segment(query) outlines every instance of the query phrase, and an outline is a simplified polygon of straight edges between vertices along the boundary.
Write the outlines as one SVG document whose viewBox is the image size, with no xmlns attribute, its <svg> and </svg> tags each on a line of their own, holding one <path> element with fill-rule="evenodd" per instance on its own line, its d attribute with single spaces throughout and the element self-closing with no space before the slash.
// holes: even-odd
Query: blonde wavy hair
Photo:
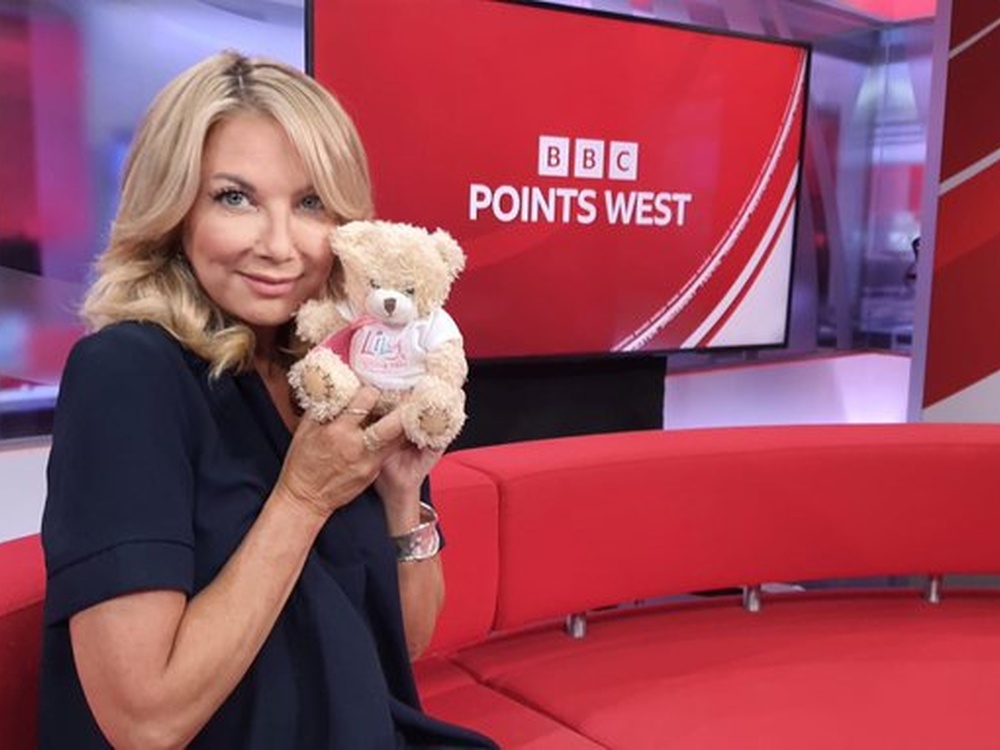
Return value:
<svg viewBox="0 0 1000 750">
<path fill-rule="evenodd" d="M 353 122 L 334 97 L 308 76 L 282 62 L 225 51 L 207 58 L 176 77 L 153 100 L 134 139 L 125 166 L 120 203 L 107 247 L 96 260 L 96 277 L 84 299 L 80 313 L 92 331 L 125 320 L 151 322 L 161 325 L 186 347 L 210 362 L 213 377 L 229 369 L 242 370 L 249 366 L 255 341 L 250 328 L 224 314 L 201 289 L 184 255 L 181 241 L 183 224 L 198 194 L 203 146 L 213 126 L 236 113 L 251 111 L 271 116 L 284 128 L 304 163 L 318 195 L 336 223 L 371 218 L 374 214 L 366 155 Z"/>
</svg>

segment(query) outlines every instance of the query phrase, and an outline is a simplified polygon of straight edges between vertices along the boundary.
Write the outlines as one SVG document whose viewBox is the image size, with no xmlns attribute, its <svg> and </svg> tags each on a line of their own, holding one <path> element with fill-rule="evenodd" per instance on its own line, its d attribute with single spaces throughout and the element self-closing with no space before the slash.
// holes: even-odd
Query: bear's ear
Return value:
<svg viewBox="0 0 1000 750">
<path fill-rule="evenodd" d="M 344 249 L 349 241 L 349 236 L 343 232 L 346 225 L 333 228 L 328 235 L 328 241 L 332 252 L 335 257 L 340 258 Z"/>
<path fill-rule="evenodd" d="M 380 236 L 384 231 L 379 222 L 358 220 L 344 224 L 332 230 L 329 236 L 330 244 L 333 254 L 341 260 L 346 266 L 356 266 L 358 258 L 365 255 L 370 247 L 377 246 Z"/>
<path fill-rule="evenodd" d="M 449 280 L 453 281 L 465 267 L 466 259 L 465 254 L 455 239 L 447 232 L 438 228 L 431 236 L 435 248 L 447 267 Z"/>
</svg>

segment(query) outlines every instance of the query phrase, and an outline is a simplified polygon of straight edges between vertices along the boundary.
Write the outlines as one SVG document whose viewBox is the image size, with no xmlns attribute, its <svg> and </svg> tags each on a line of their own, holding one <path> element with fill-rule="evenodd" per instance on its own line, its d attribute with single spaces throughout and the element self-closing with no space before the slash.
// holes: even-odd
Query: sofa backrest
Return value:
<svg viewBox="0 0 1000 750">
<path fill-rule="evenodd" d="M 613 604 L 695 591 L 764 583 L 899 574 L 1000 572 L 1000 425 L 893 424 L 730 428 L 622 433 L 563 438 L 465 450 L 452 454 L 452 458 L 491 477 L 498 486 L 500 565 L 495 628 L 500 630 Z"/>
<path fill-rule="evenodd" d="M 13 749 L 37 747 L 37 697 L 42 628 L 42 604 L 44 596 L 44 564 L 38 534 L 0 544 L 0 735 L 3 747 Z"/>
<path fill-rule="evenodd" d="M 1000 425 L 947 425 L 915 424 L 757 427 L 623 433 L 537 441 L 452 452 L 435 467 L 431 480 L 447 543 L 442 555 L 447 585 L 446 604 L 429 653 L 446 652 L 483 639 L 492 632 L 619 603 L 710 589 L 769 582 L 891 575 L 1000 572 Z M 0 735 L 10 747 L 34 747 L 44 570 L 38 535 L 0 545 Z"/>
<path fill-rule="evenodd" d="M 440 516 L 445 543 L 441 556 L 446 582 L 445 604 L 428 653 L 447 651 L 481 640 L 489 634 L 495 621 L 499 568 L 499 501 L 496 484 L 489 477 L 454 460 L 447 453 L 435 467 L 431 477 L 433 500 Z"/>
</svg>

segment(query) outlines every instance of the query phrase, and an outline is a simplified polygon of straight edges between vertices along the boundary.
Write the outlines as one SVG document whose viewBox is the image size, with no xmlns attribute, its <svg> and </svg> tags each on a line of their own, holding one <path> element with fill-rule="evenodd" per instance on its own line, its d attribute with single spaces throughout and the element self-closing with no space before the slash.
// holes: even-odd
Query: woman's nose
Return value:
<svg viewBox="0 0 1000 750">
<path fill-rule="evenodd" d="M 295 248 L 290 216 L 278 214 L 270 214 L 266 219 L 261 231 L 261 236 L 258 243 L 258 247 L 263 254 L 277 261 L 285 261 L 293 256 Z"/>
</svg>

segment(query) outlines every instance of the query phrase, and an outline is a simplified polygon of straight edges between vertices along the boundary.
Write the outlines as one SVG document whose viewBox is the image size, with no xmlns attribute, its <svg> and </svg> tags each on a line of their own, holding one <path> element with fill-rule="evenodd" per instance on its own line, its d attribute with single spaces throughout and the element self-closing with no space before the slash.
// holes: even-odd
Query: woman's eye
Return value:
<svg viewBox="0 0 1000 750">
<path fill-rule="evenodd" d="M 300 205 L 306 210 L 312 212 L 323 212 L 325 209 L 323 202 L 318 195 L 313 194 L 305 197 L 301 200 Z"/>
<path fill-rule="evenodd" d="M 229 188 L 216 192 L 213 196 L 213 200 L 224 206 L 232 208 L 238 208 L 246 206 L 250 204 L 249 196 L 243 191 L 235 188 Z"/>
</svg>

